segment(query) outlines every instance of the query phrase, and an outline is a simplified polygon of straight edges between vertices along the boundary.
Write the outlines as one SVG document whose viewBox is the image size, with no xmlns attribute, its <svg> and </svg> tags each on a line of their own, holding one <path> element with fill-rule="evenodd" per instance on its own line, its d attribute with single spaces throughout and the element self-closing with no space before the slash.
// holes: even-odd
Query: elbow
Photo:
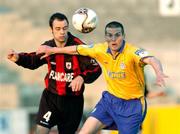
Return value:
<svg viewBox="0 0 180 134">
<path fill-rule="evenodd" d="M 148 64 L 154 67 L 157 66 L 161 66 L 161 64 L 160 60 L 155 57 L 149 57 L 147 61 L 146 60 L 146 64 Z"/>
<path fill-rule="evenodd" d="M 153 56 L 149 57 L 146 57 L 142 59 L 143 62 L 147 64 L 151 64 L 150 65 L 154 63 L 156 61 L 158 61 L 158 59 L 157 59 Z"/>
<path fill-rule="evenodd" d="M 85 83 L 89 84 L 92 83 L 97 80 L 100 75 L 102 74 L 102 70 L 100 68 L 98 71 L 93 73 L 94 74 L 92 74 L 87 75 L 90 77 L 87 77 L 84 79 Z"/>
<path fill-rule="evenodd" d="M 151 57 L 150 60 L 150 64 L 157 63 L 159 64 L 160 62 L 160 60 L 155 57 Z"/>
<path fill-rule="evenodd" d="M 28 66 L 24 68 L 26 68 L 32 70 L 34 70 L 38 68 L 37 66 Z"/>
</svg>

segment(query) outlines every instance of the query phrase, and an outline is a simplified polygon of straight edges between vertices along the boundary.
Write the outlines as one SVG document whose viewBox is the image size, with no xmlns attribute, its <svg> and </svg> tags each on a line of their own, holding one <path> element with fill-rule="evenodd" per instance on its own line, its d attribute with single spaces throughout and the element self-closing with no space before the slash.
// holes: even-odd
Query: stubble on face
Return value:
<svg viewBox="0 0 180 134">
<path fill-rule="evenodd" d="M 122 45 L 122 43 L 124 39 L 124 35 L 122 35 L 122 30 L 119 26 L 118 28 L 108 28 L 106 29 L 106 33 L 105 38 L 106 36 L 106 40 L 108 43 L 108 45 L 112 53 L 114 53 L 118 52 L 120 48 Z"/>
<path fill-rule="evenodd" d="M 62 21 L 55 19 L 53 23 L 52 32 L 53 36 L 57 46 L 64 46 L 67 41 L 68 37 L 68 33 L 67 35 L 68 31 L 68 25 L 66 20 L 62 20 Z"/>
</svg>

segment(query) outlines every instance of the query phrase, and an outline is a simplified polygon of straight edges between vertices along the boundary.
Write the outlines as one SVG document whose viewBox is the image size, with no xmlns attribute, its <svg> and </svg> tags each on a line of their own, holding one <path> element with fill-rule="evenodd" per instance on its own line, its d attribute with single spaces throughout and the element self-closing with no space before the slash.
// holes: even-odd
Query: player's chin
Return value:
<svg viewBox="0 0 180 134">
<path fill-rule="evenodd" d="M 114 51 L 118 51 L 119 49 L 119 47 L 117 46 L 113 46 L 110 48 Z"/>
<path fill-rule="evenodd" d="M 58 41 L 61 42 L 65 42 L 65 38 L 58 38 Z"/>
</svg>

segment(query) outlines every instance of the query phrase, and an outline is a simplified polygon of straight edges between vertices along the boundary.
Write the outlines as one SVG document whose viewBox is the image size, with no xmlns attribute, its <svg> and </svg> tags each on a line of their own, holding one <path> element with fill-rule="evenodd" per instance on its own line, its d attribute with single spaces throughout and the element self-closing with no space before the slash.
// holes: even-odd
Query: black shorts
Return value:
<svg viewBox="0 0 180 134">
<path fill-rule="evenodd" d="M 52 127 L 56 125 L 57 125 L 60 134 L 75 134 L 76 130 L 77 130 L 80 123 L 83 112 L 83 110 L 84 100 L 83 95 L 79 96 L 60 96 L 56 94 L 52 93 L 47 90 L 44 90 L 42 95 L 41 98 L 39 109 L 37 117 L 37 124 L 38 124 L 45 127 L 50 129 Z"/>
</svg>

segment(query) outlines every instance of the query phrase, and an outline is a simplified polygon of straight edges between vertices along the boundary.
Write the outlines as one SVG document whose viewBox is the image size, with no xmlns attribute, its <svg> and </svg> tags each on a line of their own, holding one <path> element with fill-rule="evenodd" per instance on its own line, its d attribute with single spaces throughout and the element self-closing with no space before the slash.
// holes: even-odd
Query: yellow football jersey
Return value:
<svg viewBox="0 0 180 134">
<path fill-rule="evenodd" d="M 77 47 L 77 51 L 80 55 L 89 56 L 97 60 L 100 64 L 101 65 L 104 77 L 107 83 L 107 90 L 112 94 L 120 98 L 126 99 L 130 99 L 139 98 L 143 96 L 144 96 L 145 81 L 144 80 L 144 71 L 143 69 L 145 64 L 140 60 L 145 57 L 150 56 L 147 51 L 143 50 L 145 49 L 138 48 L 124 41 L 115 59 L 112 58 L 111 52 L 108 46 L 107 42 L 91 45 L 78 45 Z"/>
</svg>

